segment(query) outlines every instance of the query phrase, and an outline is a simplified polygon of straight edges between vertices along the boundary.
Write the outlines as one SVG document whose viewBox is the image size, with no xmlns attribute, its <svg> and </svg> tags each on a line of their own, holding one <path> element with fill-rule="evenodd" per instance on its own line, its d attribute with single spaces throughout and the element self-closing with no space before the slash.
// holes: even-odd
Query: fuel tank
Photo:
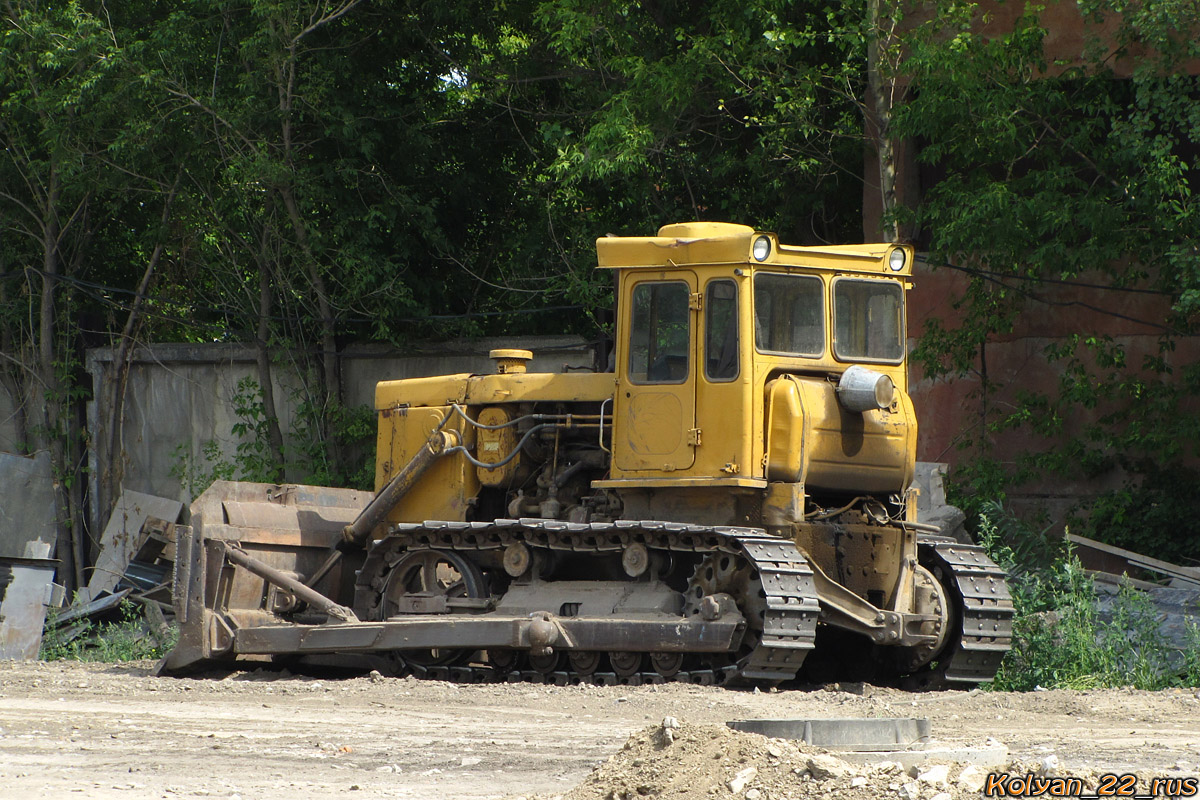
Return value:
<svg viewBox="0 0 1200 800">
<path fill-rule="evenodd" d="M 862 412 L 847 410 L 838 400 L 835 383 L 823 377 L 788 375 L 778 377 L 766 384 L 767 420 L 767 480 L 802 483 L 808 491 L 818 490 L 859 494 L 901 492 L 912 482 L 916 455 L 917 425 L 913 405 L 907 393 L 896 388 L 890 407 Z"/>
</svg>

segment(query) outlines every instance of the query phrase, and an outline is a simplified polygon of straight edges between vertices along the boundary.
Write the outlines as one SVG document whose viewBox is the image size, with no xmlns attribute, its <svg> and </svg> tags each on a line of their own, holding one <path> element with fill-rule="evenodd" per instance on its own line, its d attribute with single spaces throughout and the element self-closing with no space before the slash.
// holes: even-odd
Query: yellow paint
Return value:
<svg viewBox="0 0 1200 800">
<path fill-rule="evenodd" d="M 397 409 L 380 414 L 377 447 L 376 491 L 380 490 L 395 473 L 408 463 L 445 419 L 445 428 L 458 431 L 464 446 L 473 447 L 476 439 L 475 429 L 466 425 L 453 414 L 449 406 L 438 406 Z M 403 497 L 388 517 L 393 521 L 422 521 L 427 519 L 462 520 L 466 518 L 470 499 L 478 493 L 479 483 L 475 468 L 463 459 L 451 456 L 443 458 L 433 464 L 417 484 L 416 488 Z"/>
<path fill-rule="evenodd" d="M 834 350 L 835 285 L 840 281 L 900 300 L 900 305 L 872 306 L 873 319 L 843 319 L 842 354 L 884 331 L 891 345 L 904 339 L 903 296 L 912 273 L 913 248 L 889 244 L 802 247 L 780 244 L 774 234 L 723 222 L 665 225 L 654 237 L 607 237 L 597 240 L 598 267 L 617 271 L 616 374 L 564 373 L 465 374 L 384 382 L 377 385 L 376 408 L 380 412 L 378 485 L 418 449 L 441 416 L 463 436 L 474 457 L 495 463 L 506 455 L 514 436 L 479 436 L 448 407 L 455 403 L 475 419 L 485 407 L 503 407 L 519 414 L 553 411 L 604 416 L 612 453 L 610 473 L 592 485 L 595 489 L 638 490 L 698 489 L 767 493 L 768 481 L 774 485 L 769 502 L 776 516 L 786 515 L 810 491 L 889 494 L 902 492 L 912 479 L 917 425 L 909 397 L 904 347 L 891 359 L 838 359 Z M 479 471 L 456 453 L 434 467 L 392 514 L 392 520 L 465 519 L 480 488 Z M 888 375 L 897 388 L 892 408 L 858 414 L 841 408 L 834 390 L 838 377 L 854 362 Z M 499 491 L 511 485 L 509 473 L 484 478 Z M 888 257 L 898 248 L 906 255 L 902 270 L 892 271 Z M 761 262 L 754 258 L 754 244 L 765 236 L 770 252 Z M 759 349 L 758 340 L 772 343 L 769 353 Z"/>
<path fill-rule="evenodd" d="M 472 377 L 467 381 L 465 401 L 472 406 L 516 401 L 527 402 L 555 401 L 564 402 L 596 402 L 613 396 L 615 379 L 611 373 L 573 373 L 537 373 L 482 375 Z"/>
<path fill-rule="evenodd" d="M 769 427 L 767 474 L 769 480 L 799 483 L 813 489 L 847 492 L 875 493 L 896 491 L 911 482 L 915 459 L 916 433 L 915 414 L 908 394 L 899 394 L 894 409 L 884 409 L 858 414 L 844 410 L 838 403 L 832 383 L 819 379 L 786 375 L 771 381 L 767 388 Z"/>
</svg>

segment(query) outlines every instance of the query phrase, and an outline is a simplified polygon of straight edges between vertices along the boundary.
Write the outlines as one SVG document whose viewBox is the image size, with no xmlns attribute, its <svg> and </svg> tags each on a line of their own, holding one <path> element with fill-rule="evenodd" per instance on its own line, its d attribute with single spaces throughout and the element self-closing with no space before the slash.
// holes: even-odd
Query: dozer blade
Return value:
<svg viewBox="0 0 1200 800">
<path fill-rule="evenodd" d="M 247 569 L 235 568 L 226 557 L 231 546 L 251 558 L 337 602 L 348 604 L 353 596 L 354 571 L 362 562 L 354 553 L 338 560 L 333 568 L 322 570 L 341 540 L 344 527 L 353 522 L 372 499 L 370 492 L 313 486 L 217 481 L 191 504 L 191 527 L 179 527 L 173 593 L 176 616 L 181 628 L 179 642 L 158 667 L 160 672 L 179 672 L 230 654 L 232 643 L 231 619 L 243 624 L 281 621 L 277 615 L 304 608 L 296 593 L 268 581 Z"/>
</svg>

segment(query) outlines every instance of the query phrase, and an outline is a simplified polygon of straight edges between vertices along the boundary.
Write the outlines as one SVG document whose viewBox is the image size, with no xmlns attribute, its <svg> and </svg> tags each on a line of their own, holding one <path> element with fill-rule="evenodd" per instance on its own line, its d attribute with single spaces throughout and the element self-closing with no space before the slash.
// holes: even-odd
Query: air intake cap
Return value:
<svg viewBox="0 0 1200 800">
<path fill-rule="evenodd" d="M 527 364 L 534 357 L 531 351 L 519 349 L 496 349 L 489 352 L 489 357 L 496 362 L 496 371 L 500 374 L 520 374 L 526 372 Z"/>
<path fill-rule="evenodd" d="M 864 367 L 855 365 L 850 367 L 843 373 L 836 390 L 839 401 L 849 411 L 861 413 L 873 410 L 890 408 L 895 395 L 894 383 L 889 376 Z"/>
</svg>

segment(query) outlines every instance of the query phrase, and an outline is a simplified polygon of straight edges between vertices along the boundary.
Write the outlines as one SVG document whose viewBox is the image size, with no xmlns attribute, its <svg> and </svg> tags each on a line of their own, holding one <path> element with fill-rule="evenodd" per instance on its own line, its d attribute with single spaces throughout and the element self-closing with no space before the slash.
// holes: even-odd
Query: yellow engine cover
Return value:
<svg viewBox="0 0 1200 800">
<path fill-rule="evenodd" d="M 915 464 L 917 427 L 914 409 L 907 393 L 898 389 L 891 408 L 858 413 L 846 410 L 837 400 L 834 384 L 824 379 L 786 375 L 767 383 L 768 416 L 767 480 L 803 484 L 806 488 L 853 493 L 901 492 L 911 484 Z"/>
</svg>

